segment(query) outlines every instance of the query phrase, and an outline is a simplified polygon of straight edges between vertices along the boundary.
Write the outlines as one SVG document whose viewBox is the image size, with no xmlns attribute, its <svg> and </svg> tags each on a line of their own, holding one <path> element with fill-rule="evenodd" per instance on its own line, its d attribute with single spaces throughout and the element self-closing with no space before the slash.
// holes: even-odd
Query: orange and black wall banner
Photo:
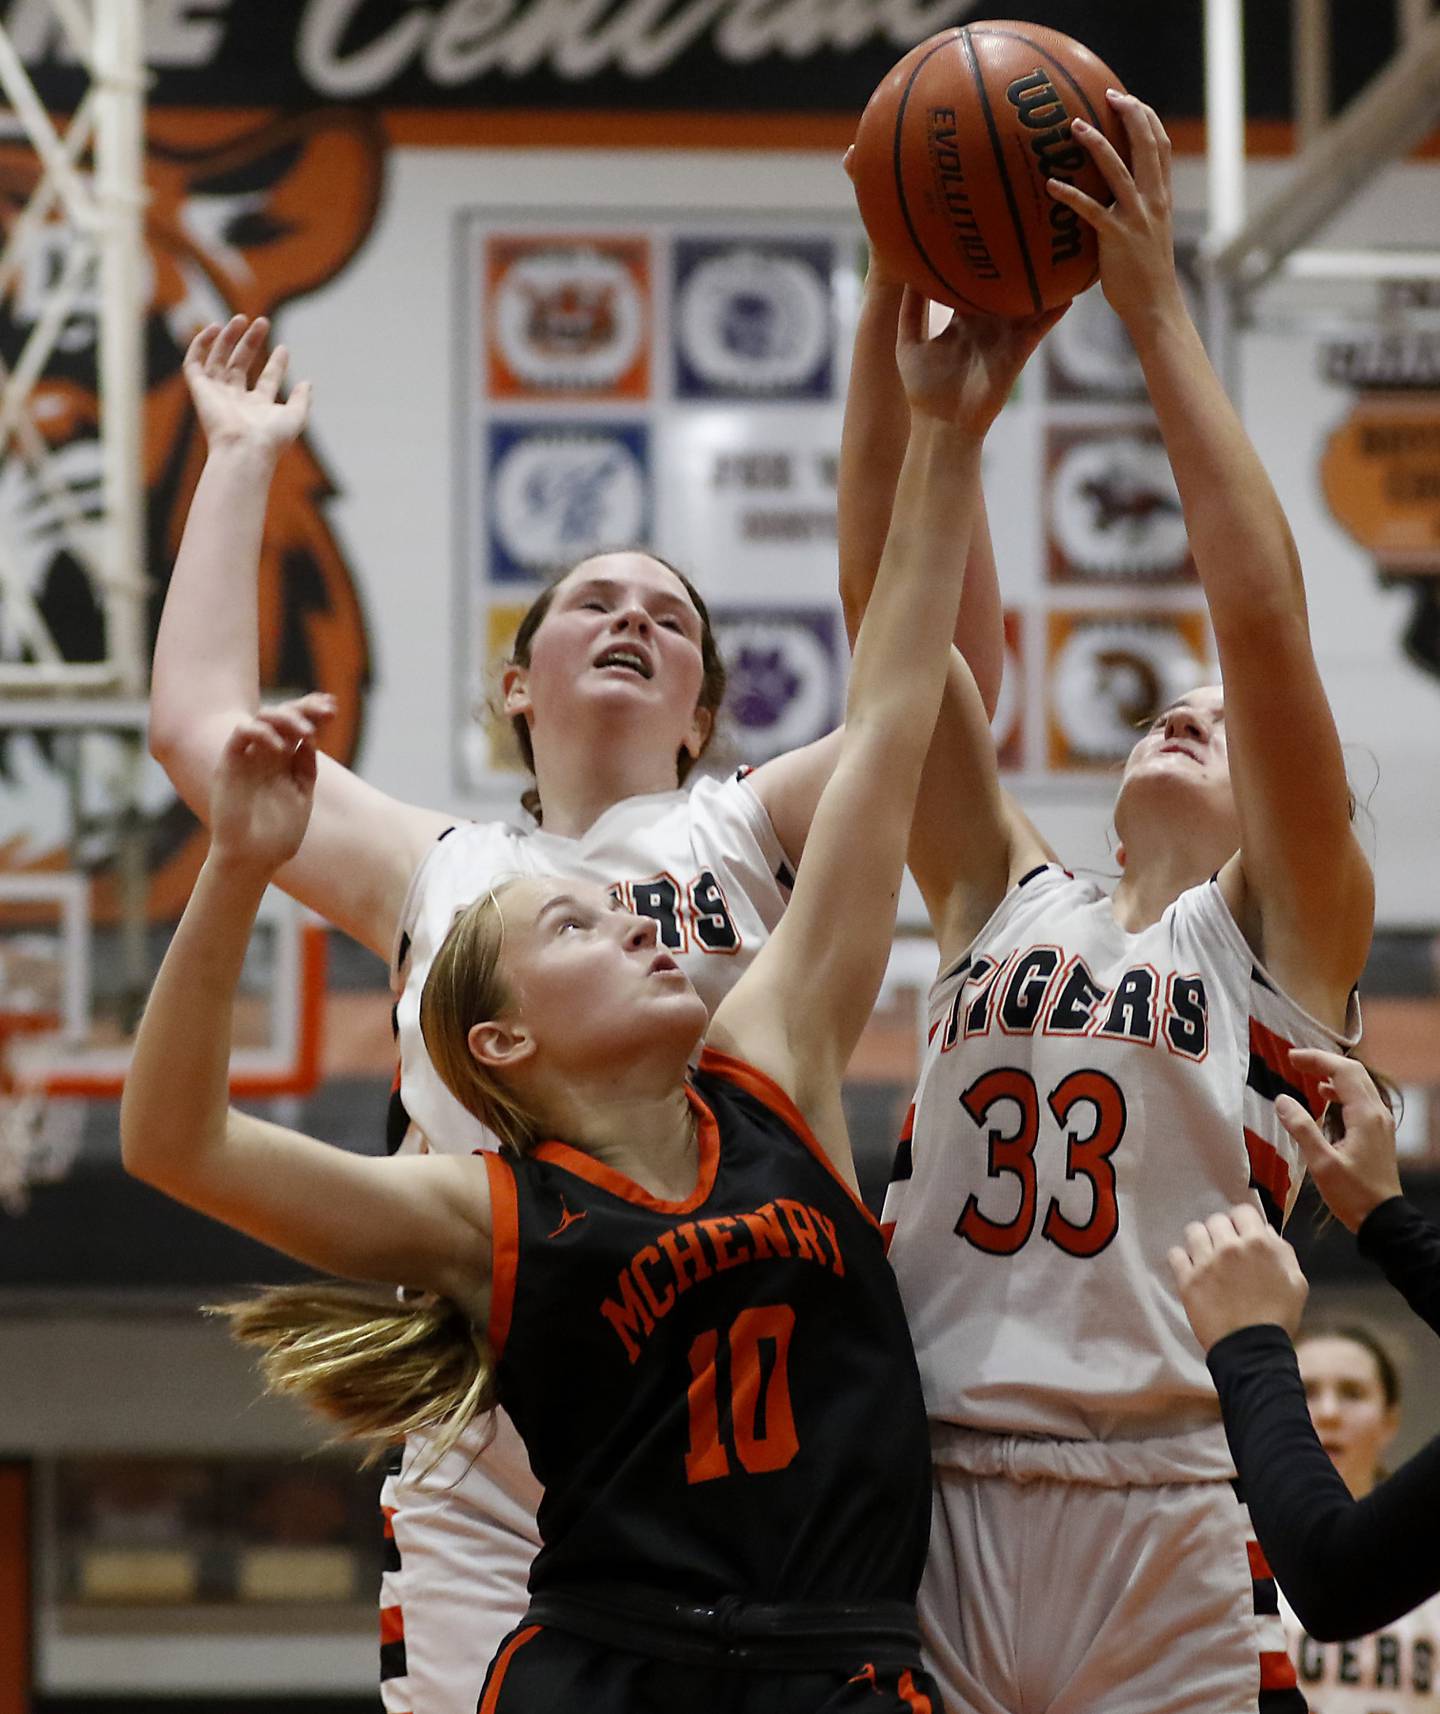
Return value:
<svg viewBox="0 0 1440 1714">
<path fill-rule="evenodd" d="M 406 113 L 410 128 L 425 110 L 443 111 L 451 128 L 466 111 L 492 120 L 537 113 L 590 115 L 686 111 L 702 128 L 708 115 L 799 116 L 856 115 L 886 72 L 921 36 L 972 20 L 975 0 L 769 0 L 715 0 L 702 6 L 619 0 L 602 7 L 554 5 L 553 0 L 514 0 L 477 25 L 469 0 L 417 0 L 402 6 L 375 0 L 207 0 L 204 8 L 149 7 L 145 45 L 148 107 L 263 108 L 295 112 L 324 105 Z M 1026 22 L 1062 30 L 1086 43 L 1133 90 L 1154 104 L 1167 124 L 1203 116 L 1203 0 L 1170 0 L 1136 29 L 1134 9 L 1106 0 L 1029 0 Z M 1248 117 L 1285 123 L 1293 110 L 1288 7 L 1256 6 L 1245 15 Z M 1396 8 L 1385 6 L 1335 7 L 1330 48 L 1337 107 L 1362 87 L 1397 47 Z M 47 106 L 73 109 L 86 84 L 56 20 L 38 6 L 12 38 Z"/>
</svg>

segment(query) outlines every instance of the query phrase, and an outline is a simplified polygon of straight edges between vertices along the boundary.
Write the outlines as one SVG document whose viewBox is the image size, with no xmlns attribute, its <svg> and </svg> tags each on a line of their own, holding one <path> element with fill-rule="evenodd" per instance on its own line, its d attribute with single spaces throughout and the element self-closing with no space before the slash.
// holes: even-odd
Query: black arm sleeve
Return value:
<svg viewBox="0 0 1440 1714">
<path fill-rule="evenodd" d="M 1220 1398 L 1227 1434 L 1258 1541 L 1306 1632 L 1323 1642 L 1363 1636 L 1391 1622 L 1440 1590 L 1440 1543 L 1433 1526 L 1440 1504 L 1440 1436 L 1361 1501 L 1353 1500 L 1313 1431 L 1293 1347 L 1282 1329 L 1272 1324 L 1241 1329 L 1216 1343 L 1207 1358 Z M 1440 1304 L 1440 1234 L 1399 1197 L 1373 1212 L 1362 1228 L 1362 1244 L 1432 1327 Z"/>
<path fill-rule="evenodd" d="M 1413 1311 L 1440 1334 L 1440 1231 L 1416 1207 L 1402 1196 L 1390 1199 L 1373 1210 L 1357 1232 L 1357 1245 L 1362 1254 L 1380 1266 L 1393 1286 L 1403 1294 Z"/>
</svg>

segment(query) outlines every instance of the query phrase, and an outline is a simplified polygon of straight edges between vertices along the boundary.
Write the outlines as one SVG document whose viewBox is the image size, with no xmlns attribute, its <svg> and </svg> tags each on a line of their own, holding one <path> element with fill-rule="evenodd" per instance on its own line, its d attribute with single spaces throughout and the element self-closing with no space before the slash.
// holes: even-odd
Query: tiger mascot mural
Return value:
<svg viewBox="0 0 1440 1714">
<path fill-rule="evenodd" d="M 384 136 L 374 115 L 329 109 L 262 118 L 203 110 L 154 111 L 147 117 L 147 239 L 151 292 L 145 330 L 144 479 L 147 493 L 146 572 L 151 588 L 147 626 L 152 641 L 205 448 L 182 375 L 183 353 L 197 328 L 237 313 L 267 315 L 328 283 L 356 255 L 376 219 L 383 177 Z M 336 759 L 352 763 L 359 745 L 371 664 L 364 617 L 352 574 L 324 514 L 334 487 L 305 436 L 280 461 L 270 501 L 260 572 L 261 682 L 267 692 L 314 687 L 335 693 L 340 709 L 323 742 Z M 0 459 L 0 509 L 7 541 L 23 543 L 22 576 L 67 659 L 96 659 L 104 626 L 89 587 L 54 528 L 53 501 L 14 455 Z M 65 784 L 53 734 L 0 729 L 0 869 L 45 871 L 80 866 L 71 849 Z M 74 316 L 36 392 L 33 416 L 56 457 L 54 466 L 70 503 L 94 518 L 100 471 L 93 315 Z M 152 919 L 172 919 L 182 907 L 203 854 L 203 838 L 194 819 L 151 764 L 145 793 Z M 37 160 L 27 142 L 0 140 L 0 203 L 9 232 L 38 180 Z M 0 301 L 0 360 L 12 364 L 39 313 L 42 285 Z M 114 858 L 102 839 L 98 850 L 86 845 L 82 864 L 95 876 L 95 915 L 103 921 L 115 913 Z M 28 263 L 40 282 L 53 265 L 42 237 Z M 0 615 L 0 659 L 19 658 Z"/>
</svg>

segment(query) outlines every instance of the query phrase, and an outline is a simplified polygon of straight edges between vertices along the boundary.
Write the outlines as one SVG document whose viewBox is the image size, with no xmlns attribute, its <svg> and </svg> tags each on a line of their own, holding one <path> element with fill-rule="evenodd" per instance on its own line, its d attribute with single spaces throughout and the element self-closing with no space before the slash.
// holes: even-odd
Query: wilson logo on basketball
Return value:
<svg viewBox="0 0 1440 1714">
<path fill-rule="evenodd" d="M 1078 41 L 1040 26 L 999 20 L 941 32 L 914 47 L 880 83 L 861 117 L 850 167 L 862 220 L 877 255 L 896 276 L 955 309 L 1024 318 L 1064 304 L 1094 283 L 1099 263 L 1095 236 L 1075 212 L 1053 198 L 1047 181 L 1057 178 L 1104 203 L 1110 193 L 1098 166 L 1071 137 L 1072 118 L 1082 111 L 1124 159 L 1124 131 L 1104 92 L 1120 86 L 1115 74 Z"/>
<path fill-rule="evenodd" d="M 1068 180 L 1089 160 L 1084 151 L 1071 140 L 1069 115 L 1046 72 L 1038 68 L 1010 83 L 1005 93 L 1023 126 L 1038 133 L 1029 142 L 1043 175 Z M 1081 222 L 1075 211 L 1055 201 L 1049 208 L 1052 266 L 1079 256 L 1082 242 Z"/>
</svg>

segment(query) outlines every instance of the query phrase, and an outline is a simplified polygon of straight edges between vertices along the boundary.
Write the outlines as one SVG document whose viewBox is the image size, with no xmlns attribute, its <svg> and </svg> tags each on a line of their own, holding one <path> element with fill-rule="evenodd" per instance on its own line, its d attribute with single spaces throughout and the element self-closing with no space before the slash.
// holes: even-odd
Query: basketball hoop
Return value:
<svg viewBox="0 0 1440 1714">
<path fill-rule="evenodd" d="M 45 1075 L 57 1021 L 43 1014 L 0 1010 L 0 1209 L 15 1218 L 28 1211 L 32 1186 L 57 1183 L 66 1178 L 81 1150 L 86 1103 L 74 1100 L 56 1100 L 49 1095 Z"/>
</svg>

